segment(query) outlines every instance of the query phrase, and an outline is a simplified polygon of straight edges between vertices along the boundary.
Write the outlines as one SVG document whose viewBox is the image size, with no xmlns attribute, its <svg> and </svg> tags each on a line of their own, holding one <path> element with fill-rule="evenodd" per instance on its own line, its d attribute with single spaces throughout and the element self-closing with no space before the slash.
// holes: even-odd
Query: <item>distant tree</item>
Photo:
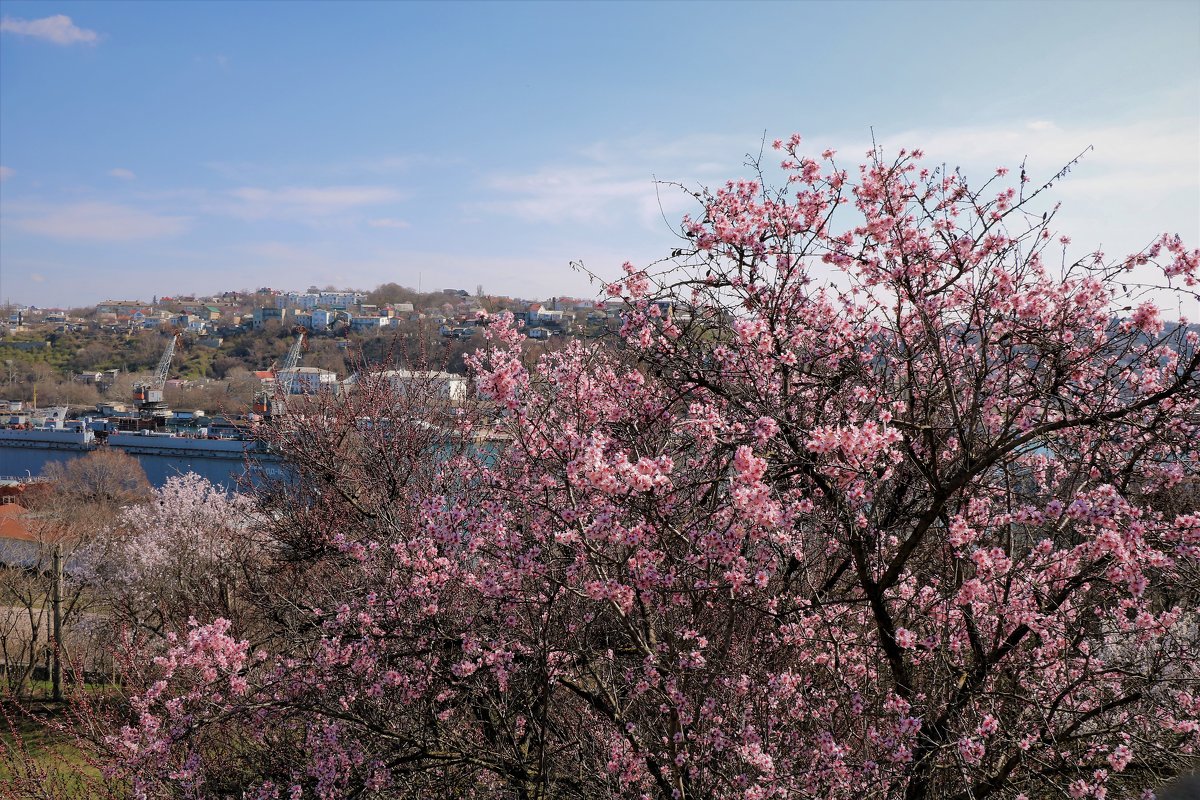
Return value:
<svg viewBox="0 0 1200 800">
<path fill-rule="evenodd" d="M 248 593 L 264 560 L 255 533 L 253 504 L 246 495 L 230 495 L 194 473 L 169 478 L 165 486 L 154 491 L 147 502 L 123 509 L 118 518 L 82 551 L 72 578 L 91 592 L 94 600 L 104 606 L 106 627 L 115 635 L 123 630 L 156 637 L 186 629 L 188 617 L 232 619 L 241 635 L 252 636 L 260 623 L 245 613 L 250 607 Z"/>
<path fill-rule="evenodd" d="M 380 285 L 374 290 L 367 294 L 366 299 L 367 303 L 381 306 L 391 304 L 409 302 L 415 302 L 419 296 L 414 290 L 392 282 Z"/>
<path fill-rule="evenodd" d="M 309 350 L 303 356 L 303 365 L 333 371 L 345 376 L 347 372 L 347 366 L 344 352 L 338 348 L 335 342 L 329 339 L 309 339 Z"/>
<path fill-rule="evenodd" d="M 223 379 L 227 377 L 234 368 L 246 368 L 241 360 L 231 355 L 217 355 L 212 362 L 212 371 L 217 378 Z"/>
<path fill-rule="evenodd" d="M 39 403 L 46 405 L 61 405 L 90 408 L 98 402 L 100 395 L 94 384 L 88 384 L 77 381 L 68 376 L 56 375 L 53 381 L 39 387 Z"/>
<path fill-rule="evenodd" d="M 239 407 L 246 408 L 252 401 L 254 396 L 262 387 L 262 381 L 251 372 L 243 368 L 235 368 L 228 373 L 225 385 L 225 390 L 227 397 L 225 402 L 230 405 L 221 404 L 223 408 L 231 406 L 235 408 Z"/>
<path fill-rule="evenodd" d="M 76 369 L 82 371 L 90 369 L 105 369 L 120 361 L 114 348 L 109 344 L 97 340 L 86 345 L 77 351 L 73 357 L 72 364 Z"/>
<path fill-rule="evenodd" d="M 54 491 L 43 496 L 49 506 L 63 509 L 69 513 L 75 510 L 86 511 L 86 519 L 98 522 L 96 514 L 111 514 L 126 506 L 146 501 L 150 494 L 150 485 L 145 473 L 137 459 L 119 450 L 99 449 L 84 456 L 65 461 L 54 461 L 47 464 L 42 475 L 54 485 Z"/>
</svg>

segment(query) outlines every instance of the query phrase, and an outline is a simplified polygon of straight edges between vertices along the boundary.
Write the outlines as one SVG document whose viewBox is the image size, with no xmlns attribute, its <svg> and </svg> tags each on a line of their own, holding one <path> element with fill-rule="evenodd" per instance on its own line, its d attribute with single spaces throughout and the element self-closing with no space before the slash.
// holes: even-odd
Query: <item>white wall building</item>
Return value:
<svg viewBox="0 0 1200 800">
<path fill-rule="evenodd" d="M 313 394 L 323 391 L 336 391 L 338 384 L 338 378 L 335 372 L 314 367 L 299 367 L 289 370 L 282 370 L 277 373 L 276 378 L 278 385 L 283 386 L 288 394 Z"/>
<path fill-rule="evenodd" d="M 389 321 L 387 318 L 375 316 L 353 316 L 350 321 L 350 325 L 351 329 L 357 332 L 370 332 L 379 330 Z"/>
<path fill-rule="evenodd" d="M 321 292 L 318 297 L 317 304 L 321 306 L 327 306 L 346 308 L 352 308 L 356 306 L 364 296 L 360 293 L 354 292 Z"/>
<path fill-rule="evenodd" d="M 442 371 L 388 370 L 369 373 L 369 380 L 380 380 L 387 381 L 395 392 L 402 395 L 415 386 L 430 386 L 436 394 L 456 402 L 465 400 L 467 392 L 467 377 Z M 362 378 L 357 374 L 346 380 L 347 387 L 352 390 Z"/>
<path fill-rule="evenodd" d="M 336 316 L 335 312 L 325 309 L 314 309 L 311 314 L 311 329 L 315 331 L 321 331 L 328 330 L 334 321 Z"/>
</svg>

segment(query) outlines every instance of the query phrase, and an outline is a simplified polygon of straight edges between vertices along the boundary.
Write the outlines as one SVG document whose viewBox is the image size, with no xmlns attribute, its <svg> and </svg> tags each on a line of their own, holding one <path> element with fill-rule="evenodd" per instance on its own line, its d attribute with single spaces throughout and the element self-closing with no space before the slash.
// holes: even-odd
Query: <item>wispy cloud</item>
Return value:
<svg viewBox="0 0 1200 800">
<path fill-rule="evenodd" d="M 223 210 L 233 216 L 248 220 L 279 219 L 303 221 L 334 216 L 352 210 L 383 205 L 404 199 L 404 194 L 392 188 L 377 186 L 331 186 L 327 187 L 289 187 L 274 189 L 255 187 L 243 187 L 227 192 L 228 202 L 223 204 Z"/>
<path fill-rule="evenodd" d="M 384 175 L 407 172 L 416 167 L 435 167 L 443 164 L 460 162 L 461 159 L 440 158 L 424 155 L 411 154 L 407 155 L 392 155 L 350 160 L 343 163 L 338 163 L 327 165 L 331 170 L 340 171 L 344 173 L 361 173 L 371 175 Z"/>
<path fill-rule="evenodd" d="M 222 53 L 208 55 L 198 55 L 193 58 L 194 63 L 198 65 L 205 66 L 210 65 L 215 66 L 222 71 L 228 71 L 232 62 L 229 57 Z"/>
<path fill-rule="evenodd" d="M 65 46 L 75 44 L 96 44 L 101 37 L 94 31 L 76 26 L 68 16 L 62 14 L 31 20 L 7 17 L 0 18 L 0 32 L 30 37 Z"/>
<path fill-rule="evenodd" d="M 731 159 L 755 142 L 727 135 L 699 134 L 675 138 L 635 137 L 593 142 L 577 150 L 575 163 L 543 164 L 530 171 L 494 173 L 486 178 L 484 188 L 492 197 L 471 207 L 537 222 L 576 224 L 627 225 L 631 220 L 648 230 L 662 230 L 666 218 L 669 228 L 695 200 L 676 186 L 666 186 L 660 181 L 715 182 L 731 176 Z"/>
<path fill-rule="evenodd" d="M 55 207 L 31 207 L 14 212 L 6 209 L 6 213 L 15 227 L 30 233 L 57 239 L 107 241 L 126 241 L 161 238 L 176 235 L 186 230 L 190 221 L 188 217 L 159 215 L 125 205 L 103 202 L 84 202 Z"/>
<path fill-rule="evenodd" d="M 136 174 L 131 170 L 119 167 L 109 170 L 108 174 L 112 177 L 124 180 L 132 180 L 136 179 Z"/>
<path fill-rule="evenodd" d="M 979 185 L 993 175 L 996 166 L 1016 167 L 1027 156 L 1030 178 L 1039 182 L 1053 175 L 1090 145 L 1092 149 L 1051 196 L 1096 218 L 1095 228 L 1106 229 L 1105 240 L 1140 246 L 1144 237 L 1131 232 L 1164 226 L 1196 231 L 1194 222 L 1154 219 L 1134 199 L 1169 196 L 1181 198 L 1188 207 L 1176 215 L 1182 220 L 1195 211 L 1200 191 L 1200 153 L 1194 144 L 1199 133 L 1193 122 L 1166 119 L 1113 122 L 1104 126 L 1073 126 L 1043 118 L 969 127 L 916 129 L 880 136 L 880 144 L 892 155 L 901 147 L 919 147 L 927 153 L 926 162 L 962 168 L 970 184 Z M 596 142 L 581 150 L 576 164 L 544 164 L 522 173 L 497 173 L 485 179 L 485 199 L 472 207 L 535 222 L 622 225 L 639 224 L 648 229 L 672 224 L 694 204 L 686 191 L 654 183 L 653 177 L 680 182 L 687 186 L 716 183 L 747 173 L 743 162 L 758 155 L 758 143 L 724 136 L 693 136 L 675 140 L 632 140 Z M 837 148 L 844 167 L 860 163 L 871 144 L 867 138 L 833 131 L 813 131 L 801 148 L 807 153 L 819 153 L 826 147 Z M 762 158 L 769 177 L 780 157 L 768 146 Z M 1095 233 L 1085 220 L 1067 220 L 1085 227 L 1076 238 Z M 1113 208 L 1122 207 L 1119 221 L 1098 206 Z"/>
<path fill-rule="evenodd" d="M 407 229 L 411 227 L 410 223 L 402 219 L 386 218 L 376 218 L 368 220 L 368 226 L 376 228 L 401 229 Z"/>
<path fill-rule="evenodd" d="M 256 258 L 287 262 L 309 262 L 314 256 L 313 249 L 292 243 L 273 241 L 264 241 L 237 245 L 235 249 L 240 253 L 247 254 Z"/>
<path fill-rule="evenodd" d="M 981 170 L 983 175 L 967 175 L 977 179 L 991 175 L 990 168 L 1002 165 L 1013 167 L 1028 155 L 1031 170 L 1048 177 L 1090 147 L 1082 163 L 1088 175 L 1142 175 L 1137 188 L 1200 185 L 1200 154 L 1195 145 L 1199 129 L 1184 122 L 1160 119 L 1152 122 L 1135 122 L 1083 127 L 1062 125 L 1049 120 L 1036 120 L 989 126 L 916 130 L 884 137 L 881 144 L 892 151 L 901 146 L 920 147 L 934 159 L 947 159 L 950 166 L 959 165 Z M 1125 180 L 1113 182 L 1128 187 Z M 1063 184 L 1069 187 L 1075 180 Z"/>
<path fill-rule="evenodd" d="M 1043 119 L 980 127 L 915 130 L 881 140 L 891 153 L 899 146 L 922 147 L 933 164 L 943 160 L 949 168 L 961 167 L 970 185 L 980 185 L 999 165 L 1014 168 L 1025 159 L 1030 179 L 1039 186 L 1083 152 L 1083 159 L 1062 179 L 1055 183 L 1045 206 L 1061 201 L 1063 206 L 1056 219 L 1059 231 L 1069 234 L 1079 249 L 1099 247 L 1111 256 L 1123 256 L 1141 249 L 1160 232 L 1180 233 L 1188 243 L 1200 240 L 1200 152 L 1195 145 L 1200 132 L 1194 121 L 1162 117 L 1152 120 L 1118 121 L 1102 126 L 1079 126 Z"/>
<path fill-rule="evenodd" d="M 0 165 L 0 183 L 10 178 L 15 174 L 15 170 L 7 166 Z"/>
<path fill-rule="evenodd" d="M 653 184 L 648 176 L 641 179 L 624 177 L 617 171 L 601 167 L 546 167 L 532 173 L 495 175 L 488 180 L 488 188 L 507 196 L 506 200 L 490 205 L 495 210 L 499 210 L 533 221 L 572 222 L 593 222 L 610 219 L 617 206 L 642 202 L 653 195 Z"/>
<path fill-rule="evenodd" d="M 663 168 L 686 167 L 689 174 L 694 174 L 697 166 L 727 165 L 730 154 L 746 153 L 746 147 L 757 147 L 756 143 L 741 136 L 722 134 L 701 133 L 675 137 L 656 137 L 645 135 L 593 142 L 583 147 L 578 154 L 588 161 L 613 166 L 635 162 L 642 165 Z"/>
<path fill-rule="evenodd" d="M 284 185 L 299 180 L 309 183 L 343 185 L 373 185 L 391 180 L 396 176 L 417 170 L 442 169 L 463 164 L 465 160 L 460 156 L 436 156 L 419 153 L 393 153 L 381 155 L 371 155 L 325 159 L 318 161 L 206 161 L 203 166 L 225 180 L 246 185 Z"/>
</svg>

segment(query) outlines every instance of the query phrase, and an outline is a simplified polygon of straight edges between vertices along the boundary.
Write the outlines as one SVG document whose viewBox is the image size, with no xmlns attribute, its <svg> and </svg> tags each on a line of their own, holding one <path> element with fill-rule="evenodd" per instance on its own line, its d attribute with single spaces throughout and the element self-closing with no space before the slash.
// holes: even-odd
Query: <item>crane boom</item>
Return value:
<svg viewBox="0 0 1200 800">
<path fill-rule="evenodd" d="M 138 383 L 134 385 L 133 398 L 136 405 L 145 414 L 156 414 L 161 416 L 167 412 L 167 408 L 163 400 L 163 390 L 180 337 L 180 333 L 174 333 L 171 338 L 159 362 L 152 378 L 148 381 Z"/>
<path fill-rule="evenodd" d="M 306 338 L 306 330 L 302 328 L 297 331 L 297 336 L 295 341 L 291 347 L 279 372 L 281 373 L 293 371 L 297 368 Z"/>
<path fill-rule="evenodd" d="M 263 415 L 267 418 L 278 417 L 287 413 L 286 398 L 299 383 L 296 371 L 306 342 L 307 332 L 305 328 L 298 326 L 294 331 L 296 338 L 279 369 L 274 371 L 277 380 L 272 390 L 264 390 L 256 393 L 254 400 L 254 411 Z"/>
<path fill-rule="evenodd" d="M 175 334 L 171 338 L 159 362 L 154 376 L 150 385 L 151 388 L 162 389 L 165 384 L 176 347 L 179 335 Z"/>
</svg>

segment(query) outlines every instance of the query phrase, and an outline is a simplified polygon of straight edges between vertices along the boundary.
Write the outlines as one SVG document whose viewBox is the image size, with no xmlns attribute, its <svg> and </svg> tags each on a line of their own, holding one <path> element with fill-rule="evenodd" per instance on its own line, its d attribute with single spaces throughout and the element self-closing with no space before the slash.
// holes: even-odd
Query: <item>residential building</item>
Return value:
<svg viewBox="0 0 1200 800">
<path fill-rule="evenodd" d="M 290 370 L 281 370 L 276 375 L 276 381 L 285 388 L 288 394 L 313 394 L 323 391 L 336 392 L 338 385 L 338 375 L 334 372 L 314 367 L 298 367 Z"/>
<path fill-rule="evenodd" d="M 350 326 L 353 331 L 360 332 L 378 332 L 383 326 L 387 322 L 386 318 L 375 316 L 353 316 L 350 320 Z"/>
<path fill-rule="evenodd" d="M 365 379 L 357 374 L 347 379 L 346 388 L 352 391 L 362 380 L 379 381 L 386 381 L 397 394 L 404 394 L 418 386 L 431 388 L 436 394 L 455 402 L 460 402 L 466 398 L 467 390 L 467 377 L 443 371 L 419 371 L 401 369 L 369 373 Z"/>
<path fill-rule="evenodd" d="M 281 323 L 287 322 L 288 314 L 288 310 L 283 308 L 266 307 L 261 306 L 254 309 L 253 322 L 252 324 L 255 329 L 261 329 L 268 323 L 273 321 Z"/>
<path fill-rule="evenodd" d="M 314 331 L 321 331 L 328 330 L 336 318 L 336 313 L 327 309 L 318 309 L 312 311 L 311 316 L 310 329 Z"/>
<path fill-rule="evenodd" d="M 340 308 L 344 309 L 351 308 L 359 304 L 365 295 L 357 292 L 321 292 L 318 297 L 318 305 L 328 307 Z"/>
<path fill-rule="evenodd" d="M 123 316 L 127 316 L 132 312 L 143 308 L 146 304 L 142 301 L 109 300 L 96 305 L 96 312 L 102 314 L 117 314 Z"/>
<path fill-rule="evenodd" d="M 276 299 L 276 306 L 282 308 L 292 308 L 304 310 L 310 310 L 316 307 L 319 302 L 319 295 L 311 292 L 289 292 L 279 295 Z"/>
</svg>

